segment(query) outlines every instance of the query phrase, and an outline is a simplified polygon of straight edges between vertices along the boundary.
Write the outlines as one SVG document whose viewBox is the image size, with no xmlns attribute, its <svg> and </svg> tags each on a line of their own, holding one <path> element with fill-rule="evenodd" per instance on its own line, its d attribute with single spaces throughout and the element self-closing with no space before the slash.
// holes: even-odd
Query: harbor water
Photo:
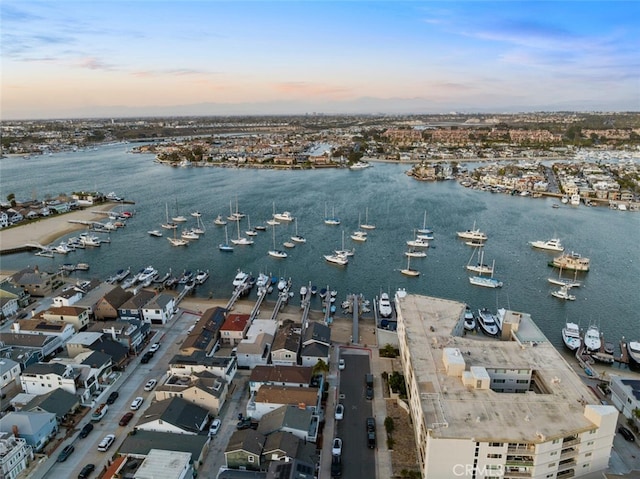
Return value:
<svg viewBox="0 0 640 479">
<path fill-rule="evenodd" d="M 597 323 L 607 340 L 617 345 L 622 336 L 640 341 L 640 214 L 598 207 L 572 206 L 551 207 L 558 200 L 494 194 L 465 188 L 454 182 L 419 182 L 406 175 L 409 165 L 378 163 L 364 170 L 332 169 L 293 171 L 223 168 L 174 168 L 153 163 L 153 156 L 128 153 L 129 145 L 117 144 L 90 150 L 25 158 L 11 157 L 0 160 L 1 198 L 14 193 L 18 199 L 47 198 L 74 191 L 112 192 L 136 203 L 114 207 L 136 211 L 125 227 L 110 234 L 111 243 L 46 259 L 27 252 L 0 257 L 2 270 L 16 270 L 29 265 L 55 271 L 63 263 L 89 263 L 89 271 L 72 273 L 79 278 L 106 278 L 119 269 L 130 267 L 133 272 L 151 264 L 160 272 L 205 269 L 212 275 L 195 293 L 204 297 L 228 298 L 232 290 L 231 282 L 237 270 L 291 278 L 294 292 L 309 284 L 337 290 L 340 301 L 351 293 L 362 293 L 367 300 L 402 287 L 412 293 L 441 297 L 468 303 L 473 309 L 503 307 L 528 313 L 556 346 L 562 346 L 560 332 L 566 321 L 576 322 L 583 328 Z M 573 251 L 591 259 L 591 271 L 577 274 L 582 287 L 570 290 L 577 300 L 565 302 L 550 295 L 556 288 L 546 279 L 559 273 L 547 264 L 557 254 L 533 249 L 527 242 L 560 237 L 567 253 Z M 235 246 L 233 253 L 219 251 L 218 244 L 225 241 L 225 228 L 212 223 L 218 213 L 225 217 L 237 209 L 247 215 L 240 224 L 240 235 L 251 226 L 263 225 L 276 212 L 290 211 L 298 221 L 275 226 L 276 247 L 288 251 L 287 259 L 275 259 L 266 253 L 275 246 L 271 227 L 255 236 L 252 246 Z M 495 264 L 495 277 L 504 283 L 503 288 L 491 289 L 470 285 L 465 267 L 474 251 L 455 235 L 475 225 L 489 236 L 484 249 L 484 263 Z M 172 247 L 165 237 L 174 233 L 159 227 L 166 219 L 166 208 L 172 217 L 178 213 L 188 218 L 186 228 L 197 224 L 190 212 L 199 211 L 207 233 L 187 247 Z M 419 277 L 405 277 L 399 270 L 407 267 L 406 241 L 414 238 L 415 230 L 423 226 L 424 211 L 435 236 L 425 258 L 411 258 L 411 268 L 422 272 Z M 345 249 L 356 248 L 347 266 L 328 264 L 322 256 L 342 247 L 343 231 Z M 366 217 L 368 223 L 377 225 L 365 242 L 352 241 L 350 235 Z M 286 250 L 281 244 L 297 233 L 308 241 Z M 339 217 L 342 224 L 334 226 L 324 224 L 325 213 Z M 238 237 L 237 224 L 228 222 L 228 238 Z M 160 229 L 164 238 L 151 237 L 147 230 Z"/>
</svg>

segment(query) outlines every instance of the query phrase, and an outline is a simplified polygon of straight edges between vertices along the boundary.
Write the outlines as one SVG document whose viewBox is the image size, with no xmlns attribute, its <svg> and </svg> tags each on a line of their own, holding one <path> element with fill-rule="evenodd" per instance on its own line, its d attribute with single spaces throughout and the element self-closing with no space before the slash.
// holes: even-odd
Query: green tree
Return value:
<svg viewBox="0 0 640 479">
<path fill-rule="evenodd" d="M 313 375 L 316 375 L 321 374 L 325 377 L 329 370 L 329 368 L 328 364 L 321 359 L 320 358 L 314 366 L 312 370 Z"/>
</svg>

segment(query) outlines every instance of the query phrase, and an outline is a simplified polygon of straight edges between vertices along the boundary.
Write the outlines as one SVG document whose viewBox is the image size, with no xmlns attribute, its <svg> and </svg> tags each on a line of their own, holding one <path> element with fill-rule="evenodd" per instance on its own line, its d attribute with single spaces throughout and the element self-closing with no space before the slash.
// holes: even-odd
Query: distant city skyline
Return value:
<svg viewBox="0 0 640 479">
<path fill-rule="evenodd" d="M 29 119 L 138 116 L 401 113 L 576 111 L 640 111 L 639 2 L 608 1 L 463 2 L 275 1 L 157 1 L 153 0 L 94 2 L 79 0 L 35 2 L 4 0 L 0 5 L 2 25 L 2 58 L 1 115 L 3 119 Z"/>
</svg>

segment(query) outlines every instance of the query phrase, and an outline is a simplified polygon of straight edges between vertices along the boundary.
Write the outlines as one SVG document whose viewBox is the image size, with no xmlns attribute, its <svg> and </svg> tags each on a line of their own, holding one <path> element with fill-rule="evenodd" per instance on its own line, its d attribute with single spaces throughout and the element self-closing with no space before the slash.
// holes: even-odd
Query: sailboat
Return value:
<svg viewBox="0 0 640 479">
<path fill-rule="evenodd" d="M 555 291 L 552 292 L 551 295 L 557 298 L 565 300 L 574 301 L 576 298 L 576 296 L 569 293 L 570 287 L 564 285 L 562 286 L 561 286 L 559 290 Z"/>
<path fill-rule="evenodd" d="M 229 244 L 227 227 L 225 224 L 225 243 L 223 243 L 219 244 L 219 250 L 227 252 L 231 252 L 235 249 Z"/>
<path fill-rule="evenodd" d="M 272 226 L 273 234 L 273 249 L 268 251 L 268 255 L 277 258 L 286 258 L 288 255 L 285 251 L 281 250 L 277 250 L 275 244 L 275 225 Z"/>
<path fill-rule="evenodd" d="M 466 267 L 467 270 L 475 272 L 480 274 L 484 273 L 485 274 L 493 274 L 493 267 L 483 263 L 484 254 L 484 250 L 480 250 L 480 248 L 474 248 L 474 252 L 472 254 Z M 474 256 L 479 249 L 480 253 L 478 261 L 475 265 L 470 263 Z"/>
<path fill-rule="evenodd" d="M 266 221 L 267 224 L 271 226 L 279 225 L 280 223 L 276 218 L 275 202 L 273 202 L 273 209 L 272 218 Z"/>
<path fill-rule="evenodd" d="M 325 216 L 324 223 L 328 225 L 338 225 L 341 223 L 340 219 L 335 216 L 335 207 L 333 207 L 332 212 L 332 216 L 330 217 L 327 216 L 327 208 L 325 203 Z"/>
<path fill-rule="evenodd" d="M 214 224 L 219 225 L 226 225 L 227 223 L 227 221 L 219 214 L 214 221 Z"/>
<path fill-rule="evenodd" d="M 566 286 L 570 288 L 575 287 L 581 287 L 581 282 L 577 281 L 577 270 L 574 271 L 574 278 L 573 280 L 566 278 L 562 278 L 562 266 L 559 270 L 558 278 L 552 277 L 548 278 L 548 282 L 555 285 L 562 286 Z"/>
<path fill-rule="evenodd" d="M 479 276 L 473 276 L 469 277 L 469 282 L 474 285 L 485 287 L 494 288 L 498 288 L 503 286 L 503 282 L 493 278 L 493 273 L 495 265 L 495 260 L 494 260 L 491 268 L 492 272 L 490 277 L 478 275 Z"/>
<path fill-rule="evenodd" d="M 434 232 L 429 228 L 427 228 L 426 224 L 427 216 L 427 212 L 425 209 L 422 228 L 417 229 L 417 233 L 420 234 L 426 235 L 430 235 Z"/>
<path fill-rule="evenodd" d="M 359 230 L 355 230 L 350 236 L 352 240 L 360 242 L 365 242 L 367 239 L 367 232 L 365 231 Z M 360 220 L 361 218 L 359 213 L 359 219 L 358 224 L 360 224 Z"/>
<path fill-rule="evenodd" d="M 173 246 L 186 246 L 190 243 L 186 239 L 177 237 L 177 231 L 178 230 L 174 229 L 174 237 L 172 238 L 168 237 L 167 239 L 171 244 Z"/>
<path fill-rule="evenodd" d="M 403 275 L 412 277 L 416 277 L 420 275 L 420 271 L 411 268 L 410 265 L 410 261 L 411 257 L 409 255 L 407 258 L 407 267 L 403 269 L 399 270 Z"/>
<path fill-rule="evenodd" d="M 297 219 L 296 217 L 295 222 L 295 235 L 293 236 L 291 236 L 291 240 L 297 243 L 306 243 L 306 238 L 303 237 L 298 234 Z"/>
<path fill-rule="evenodd" d="M 236 239 L 232 239 L 231 242 L 235 245 L 250 245 L 254 244 L 254 241 L 248 238 L 242 237 L 241 238 L 240 231 L 240 219 L 238 219 L 237 222 L 237 228 L 238 238 Z"/>
<path fill-rule="evenodd" d="M 413 257 L 422 258 L 426 257 L 427 255 L 425 251 L 419 250 L 410 249 L 410 250 L 405 252 L 405 255 L 409 257 Z"/>
<path fill-rule="evenodd" d="M 177 223 L 182 222 L 186 222 L 187 220 L 187 218 L 179 214 L 178 203 L 176 198 L 176 216 L 171 218 L 172 220 L 173 221 Z"/>
<path fill-rule="evenodd" d="M 192 228 L 191 231 L 197 235 L 201 235 L 205 233 L 205 228 L 200 216 L 196 216 L 197 223 L 196 227 Z"/>
<path fill-rule="evenodd" d="M 166 222 L 162 224 L 161 225 L 162 228 L 167 229 L 175 229 L 177 228 L 177 224 L 175 222 L 171 222 L 169 221 L 168 204 L 164 204 L 166 205 Z"/>
<path fill-rule="evenodd" d="M 365 222 L 364 224 L 360 224 L 360 228 L 366 230 L 373 230 L 377 227 L 375 225 L 371 224 L 368 223 L 368 206 L 365 211 Z"/>
<path fill-rule="evenodd" d="M 340 250 L 336 250 L 334 251 L 336 255 L 347 256 L 353 256 L 355 252 L 355 249 L 347 250 L 345 249 L 344 236 L 344 231 L 342 231 L 342 249 Z"/>
<path fill-rule="evenodd" d="M 422 238 L 418 237 L 416 232 L 416 235 L 413 240 L 410 240 L 406 241 L 406 244 L 411 247 L 416 248 L 416 247 L 420 248 L 424 248 L 429 247 L 429 245 L 428 241 Z"/>
<path fill-rule="evenodd" d="M 258 234 L 256 230 L 253 228 L 251 228 L 250 218 L 251 217 L 247 216 L 248 224 L 248 229 L 244 232 L 249 236 L 255 236 Z"/>
</svg>

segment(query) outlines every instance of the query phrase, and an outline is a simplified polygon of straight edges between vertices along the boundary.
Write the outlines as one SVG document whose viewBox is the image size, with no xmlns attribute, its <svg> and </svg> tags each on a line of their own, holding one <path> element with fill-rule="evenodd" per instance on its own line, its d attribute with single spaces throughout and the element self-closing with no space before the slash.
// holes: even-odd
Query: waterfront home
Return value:
<svg viewBox="0 0 640 479">
<path fill-rule="evenodd" d="M 267 413 L 286 405 L 291 405 L 310 410 L 311 412 L 316 413 L 320 410 L 320 389 L 313 387 L 306 388 L 296 387 L 263 385 L 249 401 L 246 408 L 246 415 L 258 420 Z"/>
<path fill-rule="evenodd" d="M 174 313 L 176 306 L 174 297 L 168 294 L 160 293 L 154 297 L 142 307 L 142 318 L 144 322 L 157 325 L 164 325 L 169 321 Z"/>
<path fill-rule="evenodd" d="M 244 339 L 238 344 L 236 355 L 239 367 L 251 369 L 258 365 L 264 365 L 268 364 L 271 345 L 277 330 L 277 321 L 256 319 L 252 323 L 248 330 Z"/>
<path fill-rule="evenodd" d="M 0 282 L 0 298 L 8 298 L 13 299 L 14 297 L 17 301 L 18 308 L 24 308 L 29 305 L 30 301 L 30 294 L 22 288 L 18 287 L 7 280 Z"/>
<path fill-rule="evenodd" d="M 202 351 L 209 355 L 213 350 L 220 338 L 220 329 L 224 323 L 226 309 L 219 307 L 206 309 L 193 329 L 188 335 L 181 345 L 180 350 L 182 353 L 187 355 L 198 351 Z"/>
<path fill-rule="evenodd" d="M 201 433 L 204 429 L 209 419 L 209 414 L 207 410 L 180 397 L 173 397 L 171 398 L 154 402 L 146 409 L 136 425 L 137 430 L 164 432 L 192 435 Z"/>
<path fill-rule="evenodd" d="M 51 295 L 53 290 L 62 284 L 62 272 L 53 273 L 41 272 L 37 266 L 32 268 L 28 267 L 17 272 L 10 277 L 10 282 L 30 295 L 36 297 L 45 297 Z"/>
<path fill-rule="evenodd" d="M 331 329 L 323 323 L 315 322 L 310 322 L 304 332 L 302 340 L 302 345 L 300 355 L 302 365 L 312 367 L 316 365 L 318 361 L 322 360 L 325 364 L 329 363 L 330 350 L 331 346 Z"/>
<path fill-rule="evenodd" d="M 238 344 L 244 337 L 250 325 L 250 314 L 245 314 L 229 313 L 220 330 L 220 339 L 221 343 L 234 346 Z"/>
<path fill-rule="evenodd" d="M 58 425 L 55 414 L 47 412 L 12 411 L 0 419 L 0 433 L 10 433 L 23 440 L 32 448 L 34 452 L 40 452 L 50 440 L 54 438 L 58 430 Z"/>
<path fill-rule="evenodd" d="M 99 323 L 93 324 L 89 327 L 88 331 L 95 332 L 100 332 L 110 336 L 112 340 L 116 341 L 128 348 L 131 353 L 137 353 L 142 349 L 144 342 L 150 331 L 150 324 L 137 320 L 124 321 L 118 320 L 109 322 L 108 326 Z"/>
<path fill-rule="evenodd" d="M 118 308 L 132 297 L 133 297 L 133 293 L 126 291 L 119 286 L 115 286 L 110 289 L 110 291 L 105 294 L 96 301 L 93 310 L 94 317 L 98 321 L 114 320 L 118 318 Z"/>
<path fill-rule="evenodd" d="M 166 381 L 155 389 L 154 394 L 157 401 L 168 399 L 175 397 L 180 397 L 207 410 L 213 415 L 217 416 L 225 403 L 228 394 L 229 384 L 224 377 L 218 376 L 209 371 L 193 372 L 189 376 L 177 375 L 170 375 Z"/>
<path fill-rule="evenodd" d="M 229 441 L 225 450 L 225 457 L 226 467 L 233 469 L 255 470 L 259 470 L 263 467 L 261 462 L 263 447 L 266 441 L 266 437 L 262 434 L 252 429 L 246 429 L 244 430 L 238 430 L 233 433 Z"/>
<path fill-rule="evenodd" d="M 83 298 L 84 294 L 82 291 L 75 288 L 70 288 L 62 291 L 53 297 L 53 303 L 55 307 L 71 306 Z"/>
<path fill-rule="evenodd" d="M 291 434 L 302 441 L 315 443 L 317 438 L 319 427 L 319 417 L 312 410 L 292 405 L 285 405 L 263 415 L 261 419 L 257 430 L 262 433 L 270 437 L 278 432 Z"/>
<path fill-rule="evenodd" d="M 276 334 L 271 347 L 271 362 L 275 365 L 296 365 L 298 361 L 298 353 L 300 346 L 301 338 L 300 325 L 288 322 L 280 327 Z"/>
<path fill-rule="evenodd" d="M 310 387 L 313 375 L 313 371 L 311 367 L 294 366 L 286 365 L 259 365 L 254 367 L 249 378 L 249 387 L 252 394 L 256 393 L 262 385 L 273 385 L 293 387 L 301 387 L 306 388 Z"/>
<path fill-rule="evenodd" d="M 86 331 L 75 334 L 66 344 L 66 350 L 69 357 L 75 357 L 83 353 L 95 351 L 101 352 L 107 355 L 111 358 L 113 369 L 122 369 L 128 360 L 129 354 L 129 347 L 115 340 L 110 336 L 100 331 Z"/>
<path fill-rule="evenodd" d="M 143 320 L 142 309 L 155 295 L 155 293 L 151 291 L 143 289 L 123 303 L 118 308 L 118 315 L 120 319 L 125 321 L 132 320 Z"/>
<path fill-rule="evenodd" d="M 59 320 L 71 325 L 75 330 L 77 332 L 86 329 L 89 324 L 89 311 L 85 308 L 73 306 L 62 306 L 58 307 L 52 307 L 40 313 L 33 318 L 35 319 L 39 317 L 47 321 Z"/>
<path fill-rule="evenodd" d="M 61 320 L 47 320 L 41 317 L 42 313 L 39 313 L 37 318 L 17 320 L 12 324 L 12 328 L 15 333 L 26 334 L 40 336 L 50 336 L 55 338 L 55 344 L 59 347 L 63 347 L 67 340 L 71 338 L 76 333 L 73 325 Z"/>
</svg>

